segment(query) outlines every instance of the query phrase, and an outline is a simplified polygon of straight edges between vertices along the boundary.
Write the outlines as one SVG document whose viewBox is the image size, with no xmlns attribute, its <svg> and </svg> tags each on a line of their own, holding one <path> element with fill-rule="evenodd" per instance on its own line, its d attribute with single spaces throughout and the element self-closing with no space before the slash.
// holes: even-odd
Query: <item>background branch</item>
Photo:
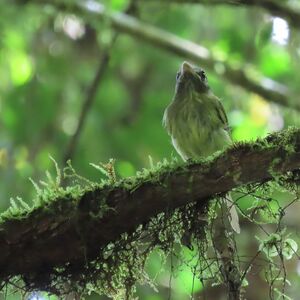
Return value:
<svg viewBox="0 0 300 300">
<path fill-rule="evenodd" d="M 244 6 L 248 6 L 259 7 L 263 8 L 267 11 L 272 15 L 280 17 L 285 19 L 293 26 L 300 29 L 300 11 L 296 10 L 296 9 L 289 6 L 286 1 L 278 0 L 280 1 L 272 0 L 166 0 L 165 3 L 176 3 L 185 4 L 190 3 L 194 4 L 211 5 L 221 5 Z M 162 3 L 162 1 L 154 0 L 139 0 L 142 2 L 157 2 Z"/>
<path fill-rule="evenodd" d="M 269 101 L 296 109 L 300 111 L 300 102 L 292 99 L 297 97 L 290 96 L 286 87 L 268 78 L 261 78 L 259 83 L 250 78 L 246 71 L 247 67 L 234 67 L 212 56 L 208 49 L 187 40 L 182 39 L 171 33 L 164 31 L 140 21 L 136 18 L 118 12 L 110 13 L 106 11 L 105 7 L 97 3 L 88 1 L 94 5 L 79 4 L 80 7 L 86 11 L 93 13 L 97 16 L 108 18 L 114 28 L 120 31 L 131 35 L 150 44 L 173 53 L 185 59 L 187 59 L 222 76 L 226 80 L 240 86 L 249 91 L 257 94 Z"/>
<path fill-rule="evenodd" d="M 79 197 L 75 197 L 70 194 L 52 200 L 47 203 L 47 209 L 41 207 L 23 215 L 22 217 L 5 219 L 0 226 L 0 279 L 4 280 L 15 275 L 27 276 L 51 273 L 55 267 L 70 265 L 75 265 L 77 271 L 99 255 L 101 249 L 110 242 L 118 240 L 123 233 L 131 234 L 140 225 L 145 224 L 153 217 L 162 212 L 170 212 L 174 209 L 192 202 L 197 201 L 200 210 L 207 205 L 208 199 L 218 194 L 227 192 L 232 189 L 246 184 L 271 180 L 275 176 L 300 168 L 300 129 L 290 129 L 267 137 L 254 143 L 247 143 L 234 145 L 211 161 L 200 163 L 194 163 L 153 172 L 146 178 L 130 179 L 102 188 L 92 188 L 86 191 Z M 103 205 L 110 208 L 103 210 Z"/>
<path fill-rule="evenodd" d="M 68 144 L 64 155 L 63 162 L 65 163 L 73 157 L 78 141 L 86 120 L 88 112 L 89 111 L 96 96 L 97 91 L 105 73 L 108 64 L 110 59 L 110 54 L 113 47 L 118 37 L 118 33 L 114 33 L 109 45 L 106 48 L 102 54 L 99 64 L 94 77 L 90 85 L 87 90 L 85 98 L 83 102 L 80 114 L 77 127 L 74 134 L 71 138 Z M 130 14 L 132 13 L 136 13 L 136 9 L 135 0 L 131 0 L 126 11 L 126 12 Z"/>
<path fill-rule="evenodd" d="M 63 161 L 65 163 L 70 159 L 72 159 L 77 146 L 78 141 L 86 120 L 89 111 L 95 99 L 96 94 L 98 89 L 106 70 L 110 57 L 110 53 L 113 46 L 117 38 L 116 32 L 113 37 L 109 46 L 104 51 L 100 60 L 99 65 L 92 81 L 86 92 L 85 98 L 84 98 L 78 121 L 78 125 L 77 126 L 74 134 L 69 141 L 64 154 Z"/>
<path fill-rule="evenodd" d="M 252 69 L 248 66 L 233 66 L 213 56 L 208 49 L 190 41 L 178 37 L 174 34 L 165 31 L 140 21 L 136 18 L 120 12 L 110 12 L 100 3 L 91 0 L 89 1 L 79 2 L 74 6 L 70 6 L 58 5 L 57 8 L 61 10 L 66 10 L 82 16 L 88 14 L 89 18 L 93 16 L 103 18 L 109 21 L 114 28 L 119 31 L 130 35 L 140 40 L 179 56 L 212 71 L 226 80 L 264 98 L 268 101 L 298 110 L 300 110 L 300 103 L 295 95 L 290 95 L 287 87 L 269 78 L 260 77 L 258 81 L 251 78 L 248 74 L 247 69 Z M 42 1 L 42 4 L 48 3 L 48 1 Z"/>
<path fill-rule="evenodd" d="M 115 70 L 120 81 L 123 82 L 124 86 L 127 90 L 129 95 L 129 99 L 130 99 L 127 110 L 116 120 L 115 119 L 114 123 L 119 123 L 125 126 L 132 125 L 136 120 L 140 112 L 143 102 L 143 96 L 149 79 L 152 74 L 153 70 L 153 65 L 147 63 L 138 74 L 133 77 L 129 77 L 122 69 Z M 113 126 L 114 124 L 110 125 Z"/>
</svg>

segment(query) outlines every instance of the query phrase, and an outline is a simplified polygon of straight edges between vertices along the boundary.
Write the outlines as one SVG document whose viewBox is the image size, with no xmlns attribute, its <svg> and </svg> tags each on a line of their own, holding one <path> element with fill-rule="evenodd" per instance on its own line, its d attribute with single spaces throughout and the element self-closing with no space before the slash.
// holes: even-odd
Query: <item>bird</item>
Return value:
<svg viewBox="0 0 300 300">
<path fill-rule="evenodd" d="M 202 68 L 192 65 L 186 61 L 184 61 L 176 75 L 176 80 L 175 93 L 171 102 L 165 110 L 163 118 L 163 124 L 171 138 L 172 143 L 175 149 L 184 161 L 202 159 L 211 155 L 229 146 L 232 142 L 227 116 L 223 106 L 219 98 L 214 94 L 209 86 L 206 74 Z M 234 231 L 240 233 L 239 219 L 236 208 L 230 195 L 226 197 L 229 213 L 229 221 Z"/>
</svg>

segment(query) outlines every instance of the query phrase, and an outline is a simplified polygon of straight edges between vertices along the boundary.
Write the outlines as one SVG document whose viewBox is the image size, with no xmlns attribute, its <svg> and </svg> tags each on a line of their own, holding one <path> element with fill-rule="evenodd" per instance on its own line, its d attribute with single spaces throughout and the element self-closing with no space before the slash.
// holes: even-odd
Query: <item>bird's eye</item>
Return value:
<svg viewBox="0 0 300 300">
<path fill-rule="evenodd" d="M 198 74 L 202 81 L 205 81 L 206 80 L 206 76 L 205 71 L 202 70 L 200 71 L 195 72 Z"/>
<path fill-rule="evenodd" d="M 180 72 L 177 72 L 176 77 L 176 79 L 177 81 L 180 76 Z"/>
</svg>

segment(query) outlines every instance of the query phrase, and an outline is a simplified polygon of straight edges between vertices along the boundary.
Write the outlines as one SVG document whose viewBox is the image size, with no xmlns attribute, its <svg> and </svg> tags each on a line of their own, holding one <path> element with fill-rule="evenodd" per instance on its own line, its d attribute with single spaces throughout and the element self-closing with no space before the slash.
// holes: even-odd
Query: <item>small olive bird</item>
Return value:
<svg viewBox="0 0 300 300">
<path fill-rule="evenodd" d="M 206 75 L 203 69 L 191 65 L 187 62 L 183 62 L 180 69 L 177 73 L 176 80 L 175 94 L 172 101 L 165 111 L 163 119 L 163 123 L 172 139 L 172 143 L 174 147 L 183 160 L 204 158 L 219 150 L 221 150 L 232 143 L 227 117 L 223 106 L 218 97 L 215 96 L 209 87 Z M 229 220 L 232 227 L 238 234 L 240 231 L 238 215 L 235 207 L 230 197 L 227 202 L 229 210 Z"/>
</svg>

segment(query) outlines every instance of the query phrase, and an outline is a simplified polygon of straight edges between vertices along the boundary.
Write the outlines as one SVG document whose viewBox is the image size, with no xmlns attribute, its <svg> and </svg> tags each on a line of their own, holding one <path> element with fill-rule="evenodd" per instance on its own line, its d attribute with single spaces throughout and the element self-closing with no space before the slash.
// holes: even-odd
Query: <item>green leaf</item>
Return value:
<svg viewBox="0 0 300 300">
<path fill-rule="evenodd" d="M 284 241 L 284 245 L 282 253 L 284 257 L 288 260 L 292 258 L 292 256 L 296 253 L 298 249 L 298 245 L 297 244 L 293 239 L 289 238 Z"/>
<path fill-rule="evenodd" d="M 266 255 L 269 258 L 278 256 L 278 242 L 279 244 L 282 238 L 279 234 L 275 233 L 271 234 L 270 234 L 267 239 L 263 240 L 256 238 L 260 241 L 259 250 L 259 251 L 263 251 Z"/>
</svg>

